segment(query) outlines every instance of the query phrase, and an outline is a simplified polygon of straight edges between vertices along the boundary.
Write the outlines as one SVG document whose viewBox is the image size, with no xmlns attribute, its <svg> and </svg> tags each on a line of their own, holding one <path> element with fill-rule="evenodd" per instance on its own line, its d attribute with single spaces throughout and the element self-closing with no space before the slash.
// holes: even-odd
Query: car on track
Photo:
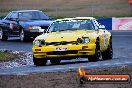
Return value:
<svg viewBox="0 0 132 88">
<path fill-rule="evenodd" d="M 104 26 L 97 22 L 95 18 L 91 17 L 78 17 L 74 18 L 66 18 L 54 21 L 49 27 L 47 33 L 45 33 L 35 38 L 34 42 L 33 40 L 33 45 L 32 49 L 33 53 L 33 61 L 36 66 L 46 65 L 48 59 L 53 64 L 58 64 L 62 61 L 60 60 L 67 60 L 75 58 L 88 58 L 88 60 L 93 62 L 96 61 L 101 60 L 112 59 L 113 55 L 112 42 L 112 37 L 111 33 L 106 30 Z"/>
<path fill-rule="evenodd" d="M 41 34 L 45 31 L 46 31 L 49 26 L 53 21 L 54 20 L 51 20 L 49 16 L 46 15 L 46 14 L 39 10 L 19 10 L 17 11 L 13 11 L 9 13 L 6 17 L 1 20 L 0 21 L 0 40 L 5 41 L 9 38 L 7 37 L 20 37 L 21 42 L 22 41 L 26 41 L 31 38 L 34 38 Z"/>
</svg>

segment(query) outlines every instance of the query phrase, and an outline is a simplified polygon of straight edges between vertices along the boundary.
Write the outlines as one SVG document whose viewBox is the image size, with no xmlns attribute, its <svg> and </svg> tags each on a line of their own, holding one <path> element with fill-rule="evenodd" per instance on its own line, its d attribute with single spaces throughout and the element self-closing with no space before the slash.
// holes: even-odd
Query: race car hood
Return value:
<svg viewBox="0 0 132 88">
<path fill-rule="evenodd" d="M 43 39 L 47 42 L 54 42 L 69 41 L 77 41 L 78 38 L 87 37 L 92 37 L 90 36 L 94 37 L 94 34 L 96 37 L 96 32 L 98 31 L 92 30 L 78 30 L 74 31 L 69 31 L 55 32 L 43 34 L 37 37 L 35 40 L 39 40 Z"/>
</svg>

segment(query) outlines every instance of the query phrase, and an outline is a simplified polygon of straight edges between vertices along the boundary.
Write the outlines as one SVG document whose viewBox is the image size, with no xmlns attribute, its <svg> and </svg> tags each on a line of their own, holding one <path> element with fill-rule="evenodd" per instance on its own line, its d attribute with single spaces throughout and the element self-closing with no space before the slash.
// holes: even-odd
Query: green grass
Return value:
<svg viewBox="0 0 132 88">
<path fill-rule="evenodd" d="M 6 53 L 4 52 L 0 52 L 0 61 L 6 61 L 15 59 L 16 56 L 13 54 Z"/>
</svg>

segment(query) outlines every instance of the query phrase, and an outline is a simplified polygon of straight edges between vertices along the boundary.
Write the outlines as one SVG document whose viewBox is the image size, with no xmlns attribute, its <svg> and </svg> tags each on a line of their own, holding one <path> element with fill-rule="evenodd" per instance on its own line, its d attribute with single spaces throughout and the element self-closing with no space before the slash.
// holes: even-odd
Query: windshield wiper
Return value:
<svg viewBox="0 0 132 88">
<path fill-rule="evenodd" d="M 64 29 L 60 29 L 62 30 L 57 30 L 60 31 L 67 31 Z"/>
<path fill-rule="evenodd" d="M 67 29 L 65 30 L 71 31 L 78 30 L 76 29 Z"/>
<path fill-rule="evenodd" d="M 51 20 L 49 19 L 39 19 L 42 20 Z"/>
<path fill-rule="evenodd" d="M 58 30 L 61 31 L 74 31 L 78 29 L 60 29 L 62 30 Z"/>
<path fill-rule="evenodd" d="M 29 19 L 32 20 L 41 20 L 39 19 Z"/>
<path fill-rule="evenodd" d="M 53 31 L 51 32 L 56 32 L 67 31 L 74 31 L 78 29 L 59 29 L 61 30 Z"/>
</svg>

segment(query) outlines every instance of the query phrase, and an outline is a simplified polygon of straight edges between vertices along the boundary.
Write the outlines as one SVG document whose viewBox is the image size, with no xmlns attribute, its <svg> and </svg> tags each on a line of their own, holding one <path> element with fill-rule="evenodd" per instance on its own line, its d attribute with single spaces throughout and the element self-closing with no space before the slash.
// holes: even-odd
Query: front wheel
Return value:
<svg viewBox="0 0 132 88">
<path fill-rule="evenodd" d="M 100 50 L 95 50 L 95 54 L 93 55 L 88 56 L 88 58 L 89 62 L 95 62 L 99 60 L 102 60 L 102 55 Z"/>
<path fill-rule="evenodd" d="M 34 65 L 38 66 L 42 66 L 46 65 L 47 61 L 46 59 L 42 58 L 35 58 L 33 55 L 33 59 Z"/>
<path fill-rule="evenodd" d="M 110 39 L 110 42 L 106 51 L 104 51 L 102 55 L 103 55 L 103 60 L 106 60 L 114 58 L 113 57 L 113 50 L 112 45 L 112 41 Z"/>
<path fill-rule="evenodd" d="M 27 41 L 27 38 L 25 34 L 24 30 L 21 30 L 20 35 L 20 41 L 23 42 Z"/>
<path fill-rule="evenodd" d="M 4 35 L 2 28 L 0 28 L 0 40 L 5 41 L 8 39 L 8 36 Z"/>
<path fill-rule="evenodd" d="M 91 62 L 95 62 L 99 60 L 102 60 L 102 55 L 100 49 L 99 41 L 97 39 L 96 45 L 95 54 L 93 55 L 88 56 L 88 60 Z"/>
</svg>

